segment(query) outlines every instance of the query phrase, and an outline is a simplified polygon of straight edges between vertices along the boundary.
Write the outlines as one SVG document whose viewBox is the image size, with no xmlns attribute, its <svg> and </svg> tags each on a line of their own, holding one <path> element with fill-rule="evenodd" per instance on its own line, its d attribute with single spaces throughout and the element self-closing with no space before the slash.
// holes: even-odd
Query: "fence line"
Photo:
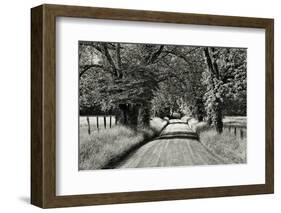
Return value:
<svg viewBox="0 0 281 213">
<path fill-rule="evenodd" d="M 246 127 L 240 126 L 232 126 L 226 125 L 228 126 L 224 126 L 224 130 L 226 130 L 233 134 L 241 139 L 244 139 L 246 137 L 247 131 L 246 132 L 247 128 Z"/>
<path fill-rule="evenodd" d="M 117 125 L 117 120 L 115 115 L 92 115 L 90 116 L 80 116 L 80 125 L 87 125 L 87 130 L 89 135 L 94 131 L 99 131 L 100 129 L 104 129 L 111 128 L 115 125 Z"/>
</svg>

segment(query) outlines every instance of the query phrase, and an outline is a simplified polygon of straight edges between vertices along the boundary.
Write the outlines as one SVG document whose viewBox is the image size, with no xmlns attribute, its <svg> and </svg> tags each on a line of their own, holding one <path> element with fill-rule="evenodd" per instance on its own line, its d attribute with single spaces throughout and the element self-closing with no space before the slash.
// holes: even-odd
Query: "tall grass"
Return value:
<svg viewBox="0 0 281 213">
<path fill-rule="evenodd" d="M 80 142 L 79 169 L 84 170 L 101 169 L 108 165 L 112 160 L 122 156 L 129 150 L 133 147 L 141 144 L 151 139 L 159 134 L 166 122 L 159 118 L 156 118 L 151 121 L 151 127 L 147 128 L 140 128 L 136 130 L 123 126 L 119 125 L 114 127 L 110 129 L 103 129 L 90 135 L 89 137 L 84 135 L 87 132 L 80 131 Z"/>
<path fill-rule="evenodd" d="M 212 152 L 225 160 L 225 162 L 230 164 L 239 163 L 246 163 L 247 159 L 247 143 L 246 138 L 241 139 L 241 138 L 228 131 L 224 130 L 221 134 L 218 133 L 211 127 L 205 122 L 199 122 L 194 119 L 189 121 L 190 127 L 199 134 L 200 142 L 208 148 Z"/>
<path fill-rule="evenodd" d="M 211 151 L 222 158 L 225 159 L 226 163 L 246 163 L 247 155 L 247 146 L 246 139 L 240 139 L 240 137 L 237 137 L 227 131 L 222 132 L 224 133 L 219 134 L 214 130 L 213 129 L 209 129 L 209 130 L 202 131 L 199 133 L 200 137 L 200 141 Z"/>
</svg>

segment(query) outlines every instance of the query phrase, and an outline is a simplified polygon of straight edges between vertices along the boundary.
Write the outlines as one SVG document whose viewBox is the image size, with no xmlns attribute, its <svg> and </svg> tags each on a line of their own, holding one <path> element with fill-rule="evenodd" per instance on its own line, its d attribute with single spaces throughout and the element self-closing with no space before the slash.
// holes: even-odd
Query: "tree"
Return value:
<svg viewBox="0 0 281 213">
<path fill-rule="evenodd" d="M 183 114 L 188 114 L 196 118 L 201 121 L 205 115 L 205 110 L 203 102 L 203 95 L 205 92 L 205 87 L 201 81 L 203 72 L 205 68 L 204 63 L 205 63 L 203 55 L 201 48 L 197 47 L 181 46 L 170 46 L 165 48 L 164 53 L 166 54 L 164 58 L 167 59 L 161 61 L 164 67 L 166 67 L 165 76 L 167 80 L 164 82 L 164 86 L 160 85 L 160 89 L 155 97 L 158 97 L 156 103 L 159 103 L 153 108 L 157 108 L 161 112 L 167 112 L 166 108 L 170 108 L 170 111 L 173 111 L 174 106 L 177 106 L 179 112 Z M 161 97 L 164 97 L 164 100 L 161 100 Z M 161 96 L 161 92 L 163 95 Z"/>
<path fill-rule="evenodd" d="M 149 121 L 150 103 L 153 97 L 153 92 L 157 87 L 157 82 L 156 77 L 152 68 L 145 67 L 139 66 L 132 66 L 123 71 L 124 75 L 122 79 L 117 79 L 113 80 L 111 79 L 106 82 L 102 78 L 98 85 L 99 85 L 100 89 L 99 90 L 104 99 L 112 100 L 110 101 L 117 106 L 118 106 L 120 113 L 118 118 L 121 123 L 126 125 L 135 126 L 139 124 L 144 125 L 148 125 Z"/>
<path fill-rule="evenodd" d="M 207 86 L 207 90 L 204 96 L 208 123 L 213 125 L 216 129 L 219 134 L 223 131 L 223 124 L 222 120 L 223 116 L 223 108 L 227 100 L 235 100 L 238 96 L 243 97 L 239 94 L 246 90 L 246 50 L 237 48 L 214 48 L 206 47 L 203 49 L 206 60 L 206 71 L 204 74 L 204 82 Z"/>
<path fill-rule="evenodd" d="M 80 50 L 87 52 L 86 56 L 88 56 L 90 51 L 94 52 L 96 59 L 94 63 L 89 64 L 89 60 L 80 64 L 80 77 L 84 75 L 87 71 L 101 69 L 105 75 L 100 78 L 98 73 L 95 73 L 96 76 L 95 89 L 91 88 L 89 89 L 90 93 L 99 94 L 100 101 L 112 103 L 117 109 L 119 122 L 125 125 L 135 126 L 139 124 L 142 125 L 149 125 L 150 114 L 149 116 L 151 106 L 150 102 L 153 97 L 153 90 L 157 88 L 157 74 L 155 63 L 162 51 L 164 47 L 163 45 L 152 45 L 122 44 L 95 42 L 80 43 Z"/>
<path fill-rule="evenodd" d="M 246 114 L 246 50 L 242 48 L 223 48 L 143 44 L 136 44 L 93 42 L 79 42 L 80 106 L 80 112 L 92 109 L 101 113 L 115 111 L 119 123 L 133 127 L 149 125 L 151 114 L 163 117 L 171 116 L 173 112 L 190 115 L 202 121 L 205 116 L 209 123 L 215 127 L 218 132 L 222 132 L 223 127 L 222 119 L 225 114 Z"/>
</svg>

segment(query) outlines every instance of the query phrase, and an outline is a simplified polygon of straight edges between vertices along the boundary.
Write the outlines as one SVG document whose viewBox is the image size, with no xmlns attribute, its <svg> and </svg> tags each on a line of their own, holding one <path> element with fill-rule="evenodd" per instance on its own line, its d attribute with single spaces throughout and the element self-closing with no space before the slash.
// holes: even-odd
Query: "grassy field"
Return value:
<svg viewBox="0 0 281 213">
<path fill-rule="evenodd" d="M 228 125 L 240 127 L 246 127 L 247 123 L 247 117 L 243 116 L 225 116 L 223 120 L 224 125 L 226 126 Z"/>
<path fill-rule="evenodd" d="M 89 116 L 89 120 L 91 128 L 91 130 L 95 131 L 96 129 L 97 131 L 97 116 Z M 80 126 L 86 126 L 86 127 L 88 126 L 86 118 L 88 117 L 84 116 L 80 116 Z M 99 116 L 98 118 L 99 128 L 102 129 L 104 128 L 104 116 Z M 107 128 L 109 128 L 110 122 L 110 116 L 106 116 L 106 124 Z M 115 116 L 111 116 L 111 126 L 113 127 L 115 124 Z"/>
<path fill-rule="evenodd" d="M 80 116 L 79 120 L 80 124 L 79 132 L 80 138 L 80 145 L 90 140 L 90 139 L 92 135 L 96 135 L 98 131 L 97 124 L 97 117 L 95 116 L 89 116 L 90 127 L 91 133 L 89 136 L 88 131 L 88 126 L 86 118 L 86 116 Z M 98 118 L 99 126 L 99 130 L 105 129 L 104 128 L 104 118 L 103 116 L 99 116 Z M 107 128 L 110 128 L 109 123 L 110 125 L 110 117 L 108 116 L 106 116 L 106 120 Z M 111 119 L 112 119 L 111 123 L 112 129 L 115 125 L 115 116 L 112 116 Z"/>
<path fill-rule="evenodd" d="M 111 128 L 106 129 L 102 129 L 98 132 L 97 130 L 90 135 L 88 135 L 87 126 L 82 123 L 80 126 L 80 141 L 79 170 L 85 170 L 100 169 L 106 167 L 112 160 L 122 156 L 127 152 L 134 147 L 139 145 L 157 136 L 160 132 L 167 122 L 159 118 L 153 118 L 150 123 L 151 128 L 144 128 L 136 130 L 131 129 L 125 126 L 117 125 Z"/>
<path fill-rule="evenodd" d="M 205 145 L 210 151 L 224 159 L 226 163 L 246 163 L 247 159 L 247 141 L 246 137 L 242 138 L 236 135 L 232 131 L 224 130 L 222 134 L 218 134 L 214 129 L 208 126 L 206 122 L 199 122 L 194 119 L 189 121 L 189 124 L 193 130 L 197 132 L 199 135 L 201 143 Z M 246 117 L 232 117 L 228 116 L 223 119 L 224 125 L 228 125 L 240 127 L 246 127 Z M 243 131 L 247 131 L 244 128 Z"/>
</svg>

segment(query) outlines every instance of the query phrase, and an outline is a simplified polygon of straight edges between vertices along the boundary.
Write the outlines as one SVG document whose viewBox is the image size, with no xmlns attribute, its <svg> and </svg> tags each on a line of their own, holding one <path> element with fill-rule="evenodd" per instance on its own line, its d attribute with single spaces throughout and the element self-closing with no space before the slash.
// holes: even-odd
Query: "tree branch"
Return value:
<svg viewBox="0 0 281 213">
<path fill-rule="evenodd" d="M 207 64 L 209 68 L 212 73 L 213 74 L 215 75 L 218 80 L 219 78 L 218 68 L 216 63 L 212 58 L 210 54 L 209 49 L 210 48 L 206 47 L 204 49 L 204 53 L 206 58 Z"/>
<path fill-rule="evenodd" d="M 81 66 L 79 67 L 81 71 L 79 73 L 79 77 L 80 77 L 87 71 L 91 68 L 95 67 L 96 68 L 103 68 L 103 66 L 102 65 L 94 64 L 92 65 L 87 65 Z"/>
<path fill-rule="evenodd" d="M 122 68 L 121 60 L 120 49 L 120 43 L 117 43 L 116 50 L 116 55 L 117 59 L 118 69 L 121 70 Z"/>
<path fill-rule="evenodd" d="M 191 50 L 184 54 L 176 51 L 174 50 L 170 51 L 166 50 L 162 52 L 165 53 L 167 53 L 167 55 L 170 54 L 182 59 L 183 60 L 187 63 L 190 64 L 190 62 L 186 56 L 191 53 L 200 48 L 201 47 L 196 47 L 192 49 Z"/>
<path fill-rule="evenodd" d="M 162 51 L 164 47 L 164 45 L 160 45 L 159 49 L 150 55 L 149 59 L 147 63 L 147 64 L 151 64 L 155 62 L 154 61 L 158 58 Z"/>
<path fill-rule="evenodd" d="M 165 61 L 162 62 L 170 69 L 174 71 L 172 72 L 168 72 L 168 74 L 165 74 L 161 76 L 157 76 L 159 77 L 157 81 L 157 83 L 159 83 L 165 81 L 170 78 L 174 77 L 180 80 L 181 82 L 182 78 L 181 80 L 178 75 L 174 74 L 176 73 L 176 69 L 170 65 Z"/>
<path fill-rule="evenodd" d="M 215 58 L 214 59 L 213 55 L 212 56 L 214 69 L 216 75 L 219 80 L 220 78 L 220 74 L 217 62 Z M 213 54 L 213 51 L 214 53 L 214 48 L 211 48 Z"/>
<path fill-rule="evenodd" d="M 106 43 L 102 43 L 103 51 L 107 59 L 113 70 L 114 75 L 117 77 L 119 77 L 119 74 L 117 69 L 111 56 L 108 50 L 107 45 Z"/>
</svg>

